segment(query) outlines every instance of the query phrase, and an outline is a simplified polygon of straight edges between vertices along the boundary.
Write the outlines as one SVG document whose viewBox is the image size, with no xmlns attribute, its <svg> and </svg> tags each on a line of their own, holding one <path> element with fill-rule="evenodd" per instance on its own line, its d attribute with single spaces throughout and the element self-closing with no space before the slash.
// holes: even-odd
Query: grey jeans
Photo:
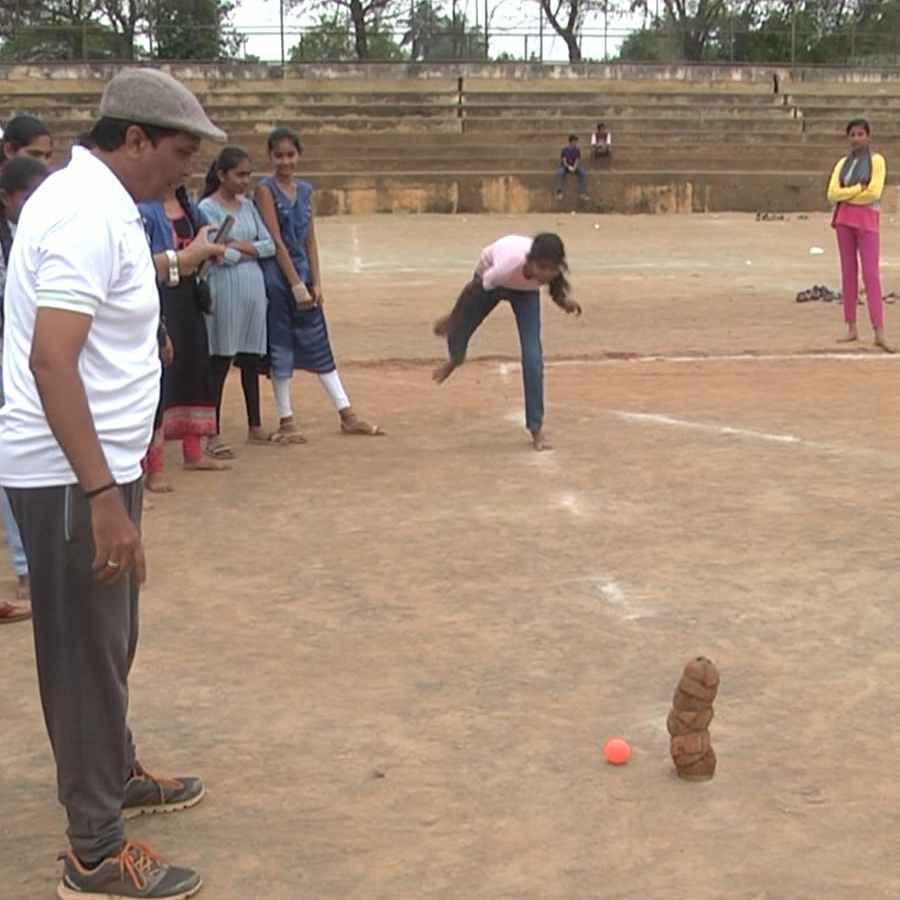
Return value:
<svg viewBox="0 0 900 900">
<path fill-rule="evenodd" d="M 69 840 L 75 853 L 84 862 L 92 864 L 118 852 L 124 840 L 124 826 L 121 812 L 126 781 L 135 763 L 135 749 L 127 723 L 128 677 L 138 641 L 138 584 L 127 576 L 114 585 L 98 585 L 91 572 L 95 553 L 89 503 L 78 486 L 29 489 L 6 490 L 23 538 L 30 573 L 34 632 L 39 685 L 44 716 L 56 762 L 59 799 L 67 811 Z M 119 488 L 131 519 L 140 527 L 143 482 L 139 481 Z"/>
</svg>

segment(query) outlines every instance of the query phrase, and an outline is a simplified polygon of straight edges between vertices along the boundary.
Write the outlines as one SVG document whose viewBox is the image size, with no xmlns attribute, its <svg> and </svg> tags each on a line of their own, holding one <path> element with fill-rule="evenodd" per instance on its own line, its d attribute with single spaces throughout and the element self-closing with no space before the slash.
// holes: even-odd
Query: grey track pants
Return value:
<svg viewBox="0 0 900 900">
<path fill-rule="evenodd" d="M 127 576 L 114 585 L 98 585 L 91 570 L 95 554 L 89 503 L 78 486 L 31 489 L 8 489 L 8 495 L 23 538 L 30 571 L 36 657 L 42 707 L 57 766 L 58 795 L 67 812 L 69 841 L 76 855 L 89 865 L 118 852 L 125 837 L 121 811 L 126 780 L 135 763 L 135 749 L 127 723 L 128 693 L 127 681 L 138 639 L 138 584 Z M 134 523 L 140 528 L 143 484 L 139 481 L 119 488 Z"/>
</svg>

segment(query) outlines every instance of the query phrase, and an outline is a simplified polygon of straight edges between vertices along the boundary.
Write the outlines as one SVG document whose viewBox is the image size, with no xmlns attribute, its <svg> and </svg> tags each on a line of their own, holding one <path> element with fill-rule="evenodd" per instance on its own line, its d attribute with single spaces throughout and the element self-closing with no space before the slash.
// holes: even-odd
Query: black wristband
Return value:
<svg viewBox="0 0 900 900">
<path fill-rule="evenodd" d="M 87 499 L 91 500 L 104 493 L 118 487 L 118 484 L 114 481 L 113 481 L 99 488 L 93 490 L 84 492 Z"/>
</svg>

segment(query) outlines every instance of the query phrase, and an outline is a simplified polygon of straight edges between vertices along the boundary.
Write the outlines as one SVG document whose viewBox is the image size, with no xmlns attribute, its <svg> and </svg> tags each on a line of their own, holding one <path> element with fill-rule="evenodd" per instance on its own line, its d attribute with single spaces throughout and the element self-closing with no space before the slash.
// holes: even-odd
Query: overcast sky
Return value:
<svg viewBox="0 0 900 900">
<path fill-rule="evenodd" d="M 528 53 L 538 53 L 539 16 L 537 4 L 523 0 L 488 0 L 490 9 L 496 8 L 491 21 L 491 56 L 505 51 L 518 56 L 524 56 L 525 41 L 522 35 L 500 36 L 503 30 L 533 32 L 528 41 Z M 232 21 L 240 31 L 248 35 L 247 51 L 267 61 L 278 61 L 280 57 L 280 0 L 240 0 Z M 602 16 L 596 16 L 586 25 L 583 49 L 584 56 L 601 59 L 604 55 L 604 25 Z M 297 42 L 299 29 L 311 23 L 316 16 L 296 10 L 285 14 L 285 43 L 286 53 Z M 615 55 L 626 28 L 640 26 L 640 16 L 626 20 L 610 20 L 606 40 L 607 53 L 611 56 Z M 568 58 L 564 44 L 545 23 L 544 56 L 545 61 L 563 61 Z M 470 23 L 475 24 L 477 4 L 479 23 L 483 22 L 484 0 L 458 0 L 460 11 L 466 10 Z"/>
</svg>

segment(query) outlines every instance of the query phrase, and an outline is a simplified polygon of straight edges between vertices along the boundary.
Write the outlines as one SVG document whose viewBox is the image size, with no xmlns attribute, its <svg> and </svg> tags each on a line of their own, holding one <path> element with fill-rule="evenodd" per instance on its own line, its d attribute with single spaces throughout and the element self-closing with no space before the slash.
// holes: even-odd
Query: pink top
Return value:
<svg viewBox="0 0 900 900">
<path fill-rule="evenodd" d="M 532 238 L 510 234 L 483 248 L 475 274 L 480 276 L 485 289 L 507 288 L 511 290 L 526 291 L 540 290 L 540 282 L 524 277 L 523 269 L 533 242 Z"/>
<path fill-rule="evenodd" d="M 880 224 L 880 214 L 878 208 L 871 205 L 857 205 L 841 201 L 836 207 L 832 222 L 833 227 L 845 226 L 868 232 L 878 232 Z"/>
</svg>

